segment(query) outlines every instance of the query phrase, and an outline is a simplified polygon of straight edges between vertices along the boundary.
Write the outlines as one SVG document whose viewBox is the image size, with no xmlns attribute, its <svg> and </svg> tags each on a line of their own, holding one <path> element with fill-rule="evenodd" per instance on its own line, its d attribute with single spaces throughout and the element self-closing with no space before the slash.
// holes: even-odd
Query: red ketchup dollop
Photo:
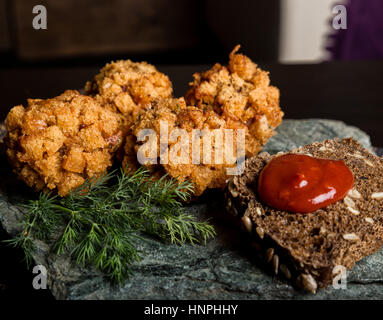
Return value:
<svg viewBox="0 0 383 320">
<path fill-rule="evenodd" d="M 279 210 L 300 213 L 306 213 L 313 212 L 340 200 L 346 195 L 353 186 L 354 182 L 354 178 L 352 172 L 342 160 L 336 160 L 320 159 L 305 155 L 291 154 L 287 154 L 276 157 L 269 162 L 261 172 L 258 182 L 258 191 L 260 199 L 265 203 L 271 207 Z"/>
</svg>

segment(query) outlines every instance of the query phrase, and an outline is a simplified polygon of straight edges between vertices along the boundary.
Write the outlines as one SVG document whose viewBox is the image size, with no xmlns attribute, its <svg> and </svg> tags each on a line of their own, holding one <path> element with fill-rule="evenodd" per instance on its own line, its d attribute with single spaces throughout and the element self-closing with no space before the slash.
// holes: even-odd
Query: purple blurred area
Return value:
<svg viewBox="0 0 383 320">
<path fill-rule="evenodd" d="M 383 59 L 383 0 L 348 0 L 346 4 L 347 12 L 347 29 L 338 31 L 330 36 L 331 46 L 327 48 L 330 51 L 332 59 L 337 60 L 376 60 Z"/>
</svg>

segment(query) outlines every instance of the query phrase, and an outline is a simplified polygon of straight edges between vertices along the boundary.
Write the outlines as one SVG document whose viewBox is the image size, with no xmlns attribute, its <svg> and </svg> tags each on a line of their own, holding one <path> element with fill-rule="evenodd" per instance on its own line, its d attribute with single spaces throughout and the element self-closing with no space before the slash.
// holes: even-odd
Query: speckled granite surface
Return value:
<svg viewBox="0 0 383 320">
<path fill-rule="evenodd" d="M 141 263 L 134 265 L 132 277 L 119 287 L 110 285 L 96 270 L 79 268 L 65 256 L 57 257 L 49 253 L 49 248 L 45 243 L 36 242 L 38 250 L 35 257 L 36 263 L 45 265 L 48 270 L 48 282 L 53 295 L 59 299 L 383 299 L 383 250 L 360 261 L 348 274 L 347 289 L 324 289 L 313 295 L 296 289 L 284 281 L 272 276 L 253 259 L 254 254 L 247 241 L 224 212 L 221 192 L 210 192 L 202 197 L 197 204 L 190 205 L 188 209 L 201 218 L 212 217 L 219 236 L 204 246 L 182 246 L 166 245 L 149 238 L 140 245 L 143 257 Z M 358 140 L 366 147 L 371 149 L 369 137 L 357 128 L 347 126 L 341 122 L 336 121 L 314 120 L 285 120 L 278 130 L 279 134 L 272 138 L 264 149 L 272 153 L 287 150 L 301 145 L 336 137 L 342 138 L 351 136 Z M 17 205 L 23 199 L 34 197 L 32 193 L 15 180 L 3 155 L 0 156 L 0 221 L 9 234 L 15 234 L 19 228 L 18 220 L 23 218 Z"/>
</svg>

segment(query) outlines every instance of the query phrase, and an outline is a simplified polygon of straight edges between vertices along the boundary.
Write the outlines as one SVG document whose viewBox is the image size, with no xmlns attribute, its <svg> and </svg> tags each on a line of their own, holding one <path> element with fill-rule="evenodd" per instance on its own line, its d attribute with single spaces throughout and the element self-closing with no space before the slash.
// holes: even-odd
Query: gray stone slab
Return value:
<svg viewBox="0 0 383 320">
<path fill-rule="evenodd" d="M 298 290 L 286 282 L 272 276 L 256 261 L 245 236 L 241 234 L 224 212 L 220 192 L 210 192 L 202 197 L 198 203 L 188 206 L 188 210 L 202 219 L 212 217 L 218 233 L 217 238 L 208 242 L 206 246 L 190 245 L 178 246 L 164 244 L 147 237 L 139 246 L 143 260 L 133 266 L 133 275 L 121 286 L 111 285 L 98 271 L 91 268 L 82 268 L 76 265 L 66 256 L 58 257 L 49 253 L 48 245 L 40 241 L 36 241 L 37 251 L 35 257 L 36 263 L 47 267 L 49 288 L 57 299 L 383 299 L 383 250 L 360 261 L 348 274 L 347 290 L 330 288 L 321 290 L 314 295 Z M 342 138 L 351 136 L 358 140 L 366 147 L 371 149 L 369 137 L 362 131 L 338 121 L 311 119 L 307 120 L 286 120 L 278 129 L 278 134 L 269 141 L 264 150 L 272 153 L 288 150 L 309 143 L 337 137 Z M 3 156 L 1 156 L 0 211 L 0 221 L 9 234 L 15 234 L 20 228 L 19 221 L 23 217 L 17 205 L 23 200 L 34 196 L 29 190 L 16 181 L 10 173 Z"/>
</svg>

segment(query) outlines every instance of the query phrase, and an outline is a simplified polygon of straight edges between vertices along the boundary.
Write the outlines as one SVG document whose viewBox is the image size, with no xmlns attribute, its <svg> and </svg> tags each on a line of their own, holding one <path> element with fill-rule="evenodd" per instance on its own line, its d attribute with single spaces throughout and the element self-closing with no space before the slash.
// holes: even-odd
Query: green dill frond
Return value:
<svg viewBox="0 0 383 320">
<path fill-rule="evenodd" d="M 139 234 L 146 233 L 166 241 L 180 245 L 187 242 L 193 244 L 204 242 L 215 236 L 215 229 L 207 222 L 199 222 L 191 215 L 185 212 L 182 203 L 190 198 L 193 191 L 193 185 L 188 181 L 180 182 L 165 175 L 160 180 L 153 180 L 148 169 L 141 168 L 134 172 L 124 171 L 113 171 L 100 177 L 88 179 L 82 186 L 70 192 L 68 196 L 63 198 L 49 194 L 40 193 L 38 200 L 31 200 L 22 207 L 25 212 L 23 231 L 10 241 L 10 245 L 19 246 L 24 249 L 26 259 L 31 262 L 34 250 L 33 239 L 39 239 L 49 242 L 53 251 L 59 255 L 65 253 L 69 254 L 75 262 L 83 266 L 93 265 L 103 272 L 110 280 L 120 283 L 130 275 L 132 263 L 138 262 L 141 258 L 136 249 L 138 241 L 142 241 Z"/>
</svg>

